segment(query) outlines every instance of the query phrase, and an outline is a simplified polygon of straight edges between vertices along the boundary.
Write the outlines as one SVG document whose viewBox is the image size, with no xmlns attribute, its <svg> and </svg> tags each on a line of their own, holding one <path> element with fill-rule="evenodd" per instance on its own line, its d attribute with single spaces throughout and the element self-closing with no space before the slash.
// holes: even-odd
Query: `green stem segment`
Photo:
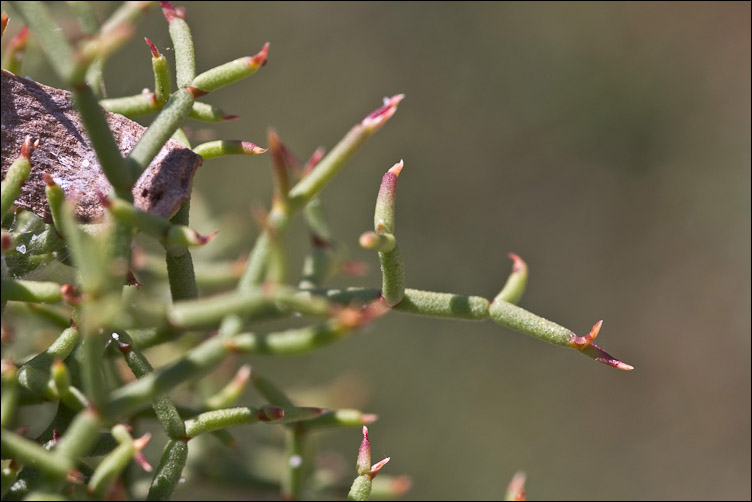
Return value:
<svg viewBox="0 0 752 502">
<path fill-rule="evenodd" d="M 3 455 L 12 458 L 36 468 L 59 480 L 64 479 L 68 473 L 73 471 L 75 466 L 74 462 L 70 459 L 66 457 L 61 458 L 39 445 L 34 441 L 21 436 L 13 432 L 3 429 L 0 438 Z"/>
<path fill-rule="evenodd" d="M 206 412 L 186 421 L 186 432 L 188 436 L 192 438 L 201 434 L 230 427 L 253 424 L 259 422 L 276 422 L 282 419 L 285 415 L 284 409 L 272 406 L 266 406 L 261 408 L 241 407 L 217 410 Z"/>
<path fill-rule="evenodd" d="M 186 300 L 198 298 L 198 287 L 196 281 L 192 255 L 189 250 L 182 246 L 173 248 L 168 247 L 166 251 L 165 257 L 167 268 L 168 280 L 173 301 Z M 180 208 L 170 221 L 174 225 L 179 225 L 184 228 L 188 228 L 190 208 L 190 199 L 182 204 Z"/>
<path fill-rule="evenodd" d="M 181 88 L 173 94 L 164 106 L 159 114 L 142 136 L 139 141 L 130 153 L 126 161 L 131 174 L 131 181 L 135 182 L 179 127 L 190 111 L 195 99 L 194 95 L 185 88 Z"/>
<path fill-rule="evenodd" d="M 206 236 L 202 236 L 192 229 L 183 225 L 175 225 L 171 221 L 154 214 L 137 209 L 133 204 L 118 198 L 112 198 L 104 201 L 112 215 L 119 221 L 127 225 L 138 229 L 161 240 L 162 244 L 175 255 L 181 255 L 186 247 L 202 246 L 212 240 L 215 234 L 210 234 Z"/>
<path fill-rule="evenodd" d="M 115 482 L 117 478 L 125 469 L 133 458 L 137 451 L 135 443 L 123 425 L 116 425 L 113 429 L 113 436 L 117 439 L 120 444 L 103 459 L 99 464 L 92 475 L 87 486 L 88 492 L 100 499 L 104 497 L 108 488 Z"/>
<path fill-rule="evenodd" d="M 164 430 L 170 438 L 175 439 L 181 438 L 186 436 L 186 431 L 184 423 L 175 406 L 166 394 L 162 394 L 154 397 L 152 404 L 156 416 Z M 137 378 L 142 378 L 149 374 L 153 373 L 153 368 L 146 358 L 138 351 L 133 347 L 133 343 L 129 335 L 125 331 L 120 331 L 117 335 L 118 348 L 123 355 L 128 366 Z"/>
<path fill-rule="evenodd" d="M 236 140 L 218 140 L 200 144 L 193 148 L 194 152 L 202 156 L 205 160 L 217 157 L 229 155 L 256 155 L 266 152 L 267 150 L 251 142 Z"/>
<path fill-rule="evenodd" d="M 175 488 L 179 482 L 187 460 L 188 448 L 186 440 L 182 439 L 178 440 L 173 439 L 168 441 L 157 468 L 150 487 L 146 500 L 151 501 L 161 501 L 170 499 Z"/>
<path fill-rule="evenodd" d="M 395 224 L 395 213 L 397 181 L 405 163 L 401 161 L 388 170 L 383 177 L 377 198 L 374 216 L 374 225 L 377 236 L 375 240 L 370 234 L 361 235 L 361 241 L 365 240 L 366 244 L 379 249 L 379 257 L 382 275 L 382 296 L 388 305 L 392 307 L 400 303 L 404 299 L 405 285 L 405 268 L 398 245 L 394 236 Z"/>
<path fill-rule="evenodd" d="M 194 49 L 192 37 L 190 29 L 185 19 L 185 13 L 183 8 L 176 8 L 169 2 L 162 2 L 162 7 L 163 13 L 168 23 L 170 36 L 174 47 L 177 85 L 181 88 L 188 86 L 192 82 L 196 75 Z"/>
<path fill-rule="evenodd" d="M 104 99 L 99 101 L 99 105 L 106 110 L 113 113 L 117 113 L 125 116 L 129 118 L 134 118 L 160 110 L 163 104 L 157 102 L 155 93 L 151 92 L 146 92 L 135 95 L 116 98 Z"/>
<path fill-rule="evenodd" d="M 168 62 L 166 58 L 148 38 L 144 38 L 151 51 L 152 57 L 152 65 L 155 82 L 155 89 L 154 98 L 157 104 L 160 106 L 167 102 L 171 93 L 171 76 Z"/>
<path fill-rule="evenodd" d="M 137 178 L 129 173 L 123 158 L 111 132 L 106 118 L 94 93 L 88 85 L 82 83 L 73 86 L 73 92 L 77 108 L 85 125 L 90 142 L 95 151 L 102 170 L 114 189 L 117 196 L 129 201 L 132 201 L 131 187 Z"/>
<path fill-rule="evenodd" d="M 266 64 L 269 47 L 268 41 L 259 53 L 251 57 L 243 57 L 211 69 L 197 76 L 184 85 L 189 84 L 204 94 L 211 92 L 236 82 L 252 75 L 262 66 Z"/>
<path fill-rule="evenodd" d="M 31 169 L 30 157 L 39 143 L 38 138 L 33 144 L 31 137 L 27 136 L 22 146 L 20 154 L 9 167 L 0 185 L 0 218 L 4 218 L 9 211 L 11 207 L 20 194 L 22 185 L 29 176 Z"/>
<path fill-rule="evenodd" d="M 39 303 L 55 303 L 63 300 L 63 296 L 60 284 L 52 282 L 33 281 L 14 279 L 1 279 L 2 298 L 3 302 L 8 301 L 15 301 Z"/>
</svg>

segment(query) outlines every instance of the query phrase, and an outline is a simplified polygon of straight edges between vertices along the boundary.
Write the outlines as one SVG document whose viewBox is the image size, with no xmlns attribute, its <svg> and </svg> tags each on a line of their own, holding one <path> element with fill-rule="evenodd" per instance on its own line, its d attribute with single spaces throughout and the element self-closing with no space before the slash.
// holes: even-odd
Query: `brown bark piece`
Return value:
<svg viewBox="0 0 752 502">
<path fill-rule="evenodd" d="M 113 189 L 101 169 L 94 151 L 91 146 L 80 116 L 75 109 L 70 92 L 43 85 L 2 70 L 2 132 L 1 136 L 2 176 L 20 153 L 26 135 L 40 142 L 31 157 L 32 171 L 15 203 L 18 207 L 32 211 L 50 224 L 51 217 L 45 194 L 44 173 L 49 173 L 63 189 L 69 199 L 75 202 L 75 213 L 81 221 L 98 221 L 106 212 L 98 196 L 109 194 Z M 135 207 L 169 219 L 189 197 L 193 177 L 203 158 L 170 139 L 140 177 L 132 189 Z M 119 114 L 104 112 L 121 154 L 125 157 L 137 143 L 146 128 Z"/>
</svg>

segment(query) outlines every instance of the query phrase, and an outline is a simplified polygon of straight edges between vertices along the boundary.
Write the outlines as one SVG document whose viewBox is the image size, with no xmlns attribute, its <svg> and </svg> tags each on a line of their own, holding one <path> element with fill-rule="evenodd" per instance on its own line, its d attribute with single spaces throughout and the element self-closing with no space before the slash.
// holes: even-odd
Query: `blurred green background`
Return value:
<svg viewBox="0 0 752 502">
<path fill-rule="evenodd" d="M 750 3 L 411 3 L 300 2 L 268 3 L 185 2 L 200 71 L 241 56 L 252 55 L 270 40 L 269 64 L 251 78 L 205 99 L 242 119 L 212 126 L 192 122 L 190 133 L 197 142 L 212 138 L 243 139 L 266 145 L 266 128 L 275 126 L 284 142 L 304 160 L 319 144 L 331 148 L 351 126 L 379 105 L 383 95 L 407 94 L 395 117 L 376 135 L 323 193 L 335 235 L 349 246 L 351 257 L 371 264 L 367 277 L 337 279 L 335 285 L 380 285 L 376 255 L 357 248 L 357 237 L 371 226 L 374 201 L 382 173 L 401 158 L 405 161 L 398 194 L 397 233 L 406 263 L 409 287 L 494 297 L 510 272 L 509 250 L 520 254 L 530 266 L 530 284 L 520 305 L 585 335 L 595 321 L 604 319 L 599 345 L 637 368 L 623 373 L 488 322 L 467 323 L 391 314 L 362 333 L 309 355 L 288 359 L 250 358 L 253 368 L 292 392 L 303 404 L 358 407 L 381 416 L 370 428 L 375 460 L 392 456 L 383 473 L 408 474 L 415 484 L 405 499 L 500 499 L 515 470 L 527 471 L 529 499 L 750 499 Z M 221 230 L 217 243 L 226 259 L 245 255 L 259 230 L 250 215 L 251 205 L 269 206 L 272 186 L 267 157 L 207 161 L 195 177 L 195 187 L 204 204 L 194 203 L 193 224 L 200 231 Z M 109 95 L 128 95 L 152 86 L 146 36 L 171 55 L 165 20 L 155 7 L 146 15 L 132 41 L 106 67 Z M 321 463 L 350 480 L 360 433 L 352 429 L 320 435 Z M 176 497 L 240 499 L 268 496 L 228 482 L 214 483 L 198 475 L 188 480 Z M 279 428 L 239 431 L 243 446 L 235 461 L 253 463 L 256 453 L 283 444 Z M 308 247 L 305 229 L 299 222 L 289 234 L 294 268 Z M 44 83 L 58 83 L 32 49 L 24 71 Z M 100 4 L 102 18 L 114 7 Z M 248 402 L 260 403 L 260 397 L 249 392 Z"/>
</svg>

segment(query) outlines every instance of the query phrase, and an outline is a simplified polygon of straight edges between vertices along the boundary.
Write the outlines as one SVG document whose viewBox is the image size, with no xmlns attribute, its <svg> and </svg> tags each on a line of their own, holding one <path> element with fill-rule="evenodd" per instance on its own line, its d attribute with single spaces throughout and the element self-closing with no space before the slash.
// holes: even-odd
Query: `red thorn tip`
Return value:
<svg viewBox="0 0 752 502">
<path fill-rule="evenodd" d="M 143 436 L 139 438 L 134 440 L 133 444 L 135 449 L 137 450 L 141 450 L 142 449 L 147 445 L 151 438 L 151 433 L 146 432 Z"/>
<path fill-rule="evenodd" d="M 403 94 L 399 94 L 389 98 L 384 98 L 384 105 L 378 109 L 366 116 L 366 118 L 362 121 L 362 125 L 366 127 L 378 127 L 391 117 L 396 111 L 398 104 L 404 99 L 405 95 Z"/>
<path fill-rule="evenodd" d="M 248 62 L 248 65 L 257 68 L 263 66 L 267 63 L 270 44 L 269 42 L 266 42 L 260 51 L 256 55 L 252 56 Z"/>
<path fill-rule="evenodd" d="M 74 286 L 70 284 L 64 284 L 60 286 L 60 291 L 64 301 L 67 303 L 75 305 L 81 303 L 82 297 L 78 292 Z"/>
<path fill-rule="evenodd" d="M 45 172 L 44 174 L 43 172 L 43 178 L 46 185 L 50 187 L 56 186 L 56 184 L 51 174 Z"/>
<path fill-rule="evenodd" d="M 594 343 L 590 343 L 590 344 L 581 349 L 582 353 L 600 363 L 622 370 L 629 371 L 634 369 L 634 367 L 619 360 L 609 354 L 597 345 Z"/>
<path fill-rule="evenodd" d="M 36 146 L 38 146 L 38 140 L 32 143 L 31 136 L 27 135 L 22 146 L 21 150 L 20 155 L 24 157 L 28 160 L 33 152 Z"/>
<path fill-rule="evenodd" d="M 141 451 L 137 451 L 134 455 L 134 459 L 144 471 L 148 472 L 152 472 L 153 468 Z"/>
<path fill-rule="evenodd" d="M 196 99 L 202 96 L 209 94 L 209 92 L 207 91 L 202 90 L 193 86 L 188 86 L 186 89 L 191 95 L 194 99 Z"/>
<path fill-rule="evenodd" d="M 272 406 L 266 406 L 261 409 L 260 418 L 261 421 L 268 421 L 268 422 L 280 420 L 285 417 L 285 413 L 283 409 L 278 407 Z"/>
<path fill-rule="evenodd" d="M 600 320 L 594 325 L 588 335 L 581 337 L 574 337 L 571 343 L 575 348 L 582 349 L 590 345 L 597 336 L 600 330 L 604 320 Z"/>
<path fill-rule="evenodd" d="M 240 367 L 233 379 L 234 383 L 239 384 L 243 384 L 250 379 L 252 370 L 250 365 L 247 364 Z"/>
<path fill-rule="evenodd" d="M 272 150 L 276 150 L 281 148 L 281 141 L 277 132 L 273 127 L 269 127 L 267 131 L 267 139 L 269 146 Z"/>
<path fill-rule="evenodd" d="M 146 37 L 144 39 L 151 51 L 152 57 L 156 59 L 161 57 L 161 55 L 155 44 L 151 42 L 151 40 Z"/>
<path fill-rule="evenodd" d="M 196 234 L 197 239 L 199 243 L 199 245 L 204 245 L 208 243 L 214 239 L 220 231 L 214 231 L 212 232 L 206 236 L 202 236 L 198 234 Z"/>
<path fill-rule="evenodd" d="M 365 424 L 370 424 L 378 420 L 378 415 L 374 414 L 363 414 L 362 417 L 362 422 Z"/>
<path fill-rule="evenodd" d="M 243 141 L 241 144 L 242 149 L 245 154 L 252 155 L 260 154 L 264 153 L 268 150 L 255 144 L 251 142 Z"/>
<path fill-rule="evenodd" d="M 390 461 L 390 457 L 386 457 L 371 467 L 369 474 L 372 480 L 386 464 Z"/>
<path fill-rule="evenodd" d="M 512 500 L 519 501 L 525 500 L 525 488 L 526 476 L 523 471 L 519 471 L 515 473 L 515 474 L 509 484 L 507 490 L 507 497 L 511 496 Z"/>
<path fill-rule="evenodd" d="M 240 117 L 239 115 L 227 114 L 223 114 L 222 119 L 225 120 L 230 120 L 239 119 Z"/>
<path fill-rule="evenodd" d="M 513 262 L 513 272 L 519 272 L 524 270 L 527 266 L 525 261 L 520 258 L 517 254 L 510 252 L 508 256 Z"/>
<path fill-rule="evenodd" d="M 125 355 L 129 354 L 132 350 L 132 346 L 129 344 L 118 340 L 117 342 L 118 346 L 118 350 L 123 354 Z"/>
<path fill-rule="evenodd" d="M 169 24 L 176 18 L 181 19 L 185 18 L 185 8 L 178 8 L 174 7 L 170 1 L 160 1 L 163 13 Z"/>
<path fill-rule="evenodd" d="M 404 162 L 405 161 L 401 160 L 400 161 L 392 166 L 388 171 L 398 177 L 400 174 L 404 166 Z"/>
<path fill-rule="evenodd" d="M 2 11 L 2 13 L 0 19 L 1 30 L 3 34 L 7 26 L 9 21 L 9 17 L 5 11 Z"/>
<path fill-rule="evenodd" d="M 304 175 L 310 172 L 321 160 L 324 156 L 326 151 L 324 147 L 318 147 L 313 153 L 306 163 L 303 169 L 303 173 Z"/>
<path fill-rule="evenodd" d="M 29 30 L 28 26 L 23 26 L 19 32 L 10 40 L 9 44 L 9 48 L 14 48 L 12 49 L 18 50 L 25 47 L 29 34 Z"/>
<path fill-rule="evenodd" d="M 597 361 L 621 370 L 628 371 L 634 370 L 634 367 L 628 364 L 618 360 L 602 358 L 598 358 Z"/>
</svg>

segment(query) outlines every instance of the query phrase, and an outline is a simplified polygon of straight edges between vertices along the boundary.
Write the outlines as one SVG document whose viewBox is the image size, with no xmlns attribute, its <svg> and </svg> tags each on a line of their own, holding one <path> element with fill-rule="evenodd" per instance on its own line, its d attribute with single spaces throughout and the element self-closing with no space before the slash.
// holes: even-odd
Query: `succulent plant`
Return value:
<svg viewBox="0 0 752 502">
<path fill-rule="evenodd" d="M 270 49 L 268 42 L 255 53 L 197 74 L 191 34 L 184 9 L 162 1 L 162 8 L 174 46 L 176 89 L 166 57 L 146 38 L 154 72 L 154 88 L 134 96 L 102 99 L 102 69 L 109 55 L 128 39 L 137 20 L 155 2 L 126 2 L 101 26 L 86 2 L 71 2 L 85 37 L 75 44 L 64 36 L 42 2 L 13 2 L 27 26 L 8 45 L 3 61 L 2 126 L 2 309 L 9 302 L 24 306 L 27 315 L 57 325 L 60 336 L 42 351 L 5 357 L 15 338 L 3 332 L 2 397 L 2 500 L 117 497 L 120 492 L 153 500 L 169 499 L 184 473 L 191 438 L 210 433 L 229 446 L 235 442 L 227 428 L 261 423 L 278 424 L 287 429 L 287 472 L 280 486 L 285 499 L 300 499 L 306 492 L 312 466 L 304 448 L 309 436 L 324 427 L 362 427 L 363 433 L 350 500 L 366 500 L 373 490 L 397 496 L 410 484 L 403 478 L 387 478 L 381 489 L 373 479 L 388 459 L 371 466 L 368 429 L 377 416 L 356 410 L 299 407 L 268 379 L 242 365 L 223 389 L 191 406 L 178 405 L 168 394 L 177 386 L 208 374 L 235 354 L 287 355 L 308 352 L 346 337 L 391 311 L 452 319 L 491 320 L 507 328 L 576 351 L 599 362 L 625 371 L 633 368 L 594 345 L 602 320 L 585 337 L 517 306 L 526 287 L 528 268 L 520 257 L 510 252 L 513 272 L 494 299 L 408 288 L 395 228 L 397 183 L 407 164 L 400 160 L 385 172 L 376 200 L 373 229 L 360 236 L 360 245 L 377 252 L 382 274 L 382 288 L 328 289 L 325 283 L 341 269 L 343 258 L 330 232 L 320 193 L 368 139 L 392 118 L 404 96 L 395 94 L 361 120 L 327 153 L 317 149 L 306 163 L 300 163 L 271 128 L 264 148 L 251 141 L 221 140 L 191 146 L 182 128 L 187 119 L 215 122 L 237 118 L 201 101 L 203 96 L 253 75 L 266 64 Z M 202 163 L 223 155 L 269 155 L 276 183 L 271 209 L 256 213 L 261 232 L 245 264 L 194 263 L 189 248 L 210 245 L 215 232 L 203 236 L 188 225 L 192 176 Z M 139 291 L 140 282 L 159 280 L 132 245 L 139 231 L 163 245 L 171 302 L 159 303 Z M 56 89 L 17 76 L 29 33 L 36 38 L 53 68 L 69 90 Z M 289 279 L 285 235 L 297 213 L 304 214 L 312 244 L 297 284 Z M 60 403 L 45 432 L 33 439 L 26 437 L 16 421 L 18 408 L 48 401 Z M 133 423 L 140 417 L 155 418 L 168 438 L 157 466 L 152 467 L 141 452 L 151 437 L 134 438 Z M 259 320 L 288 318 L 300 315 L 307 320 L 280 331 L 250 332 L 251 326 Z M 154 369 L 143 351 L 157 346 L 169 347 L 181 356 Z M 151 474 L 149 489 L 139 494 L 127 469 L 133 460 Z M 268 402 L 261 406 L 234 406 L 249 381 Z M 42 265 L 58 261 L 71 270 L 71 279 L 63 283 L 45 275 Z M 226 291 L 200 297 L 197 281 L 214 281 Z M 510 489 L 512 499 L 524 498 L 524 478 L 516 476 Z M 131 118 L 157 112 L 147 129 Z M 124 379 L 114 367 L 122 359 L 133 374 Z"/>
</svg>

